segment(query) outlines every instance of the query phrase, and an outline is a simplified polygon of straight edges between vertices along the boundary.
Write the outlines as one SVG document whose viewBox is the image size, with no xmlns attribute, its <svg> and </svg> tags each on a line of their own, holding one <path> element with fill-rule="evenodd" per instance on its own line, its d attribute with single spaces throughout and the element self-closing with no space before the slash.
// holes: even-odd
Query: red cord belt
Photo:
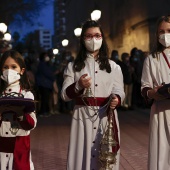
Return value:
<svg viewBox="0 0 170 170">
<path fill-rule="evenodd" d="M 109 97 L 106 98 L 102 97 L 85 97 L 83 98 L 80 97 L 76 98 L 76 103 L 74 104 L 79 105 L 95 106 L 104 106 L 109 101 Z"/>
</svg>

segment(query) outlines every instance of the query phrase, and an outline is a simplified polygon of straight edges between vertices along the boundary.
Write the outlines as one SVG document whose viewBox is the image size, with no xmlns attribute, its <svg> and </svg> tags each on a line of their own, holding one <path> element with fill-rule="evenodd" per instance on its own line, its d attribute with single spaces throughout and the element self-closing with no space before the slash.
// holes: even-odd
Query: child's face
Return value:
<svg viewBox="0 0 170 170">
<path fill-rule="evenodd" d="M 5 62 L 2 68 L 2 72 L 5 70 L 9 69 L 14 70 L 21 74 L 21 76 L 24 72 L 24 68 L 21 69 L 19 65 L 13 58 L 9 57 L 8 57 Z"/>
</svg>

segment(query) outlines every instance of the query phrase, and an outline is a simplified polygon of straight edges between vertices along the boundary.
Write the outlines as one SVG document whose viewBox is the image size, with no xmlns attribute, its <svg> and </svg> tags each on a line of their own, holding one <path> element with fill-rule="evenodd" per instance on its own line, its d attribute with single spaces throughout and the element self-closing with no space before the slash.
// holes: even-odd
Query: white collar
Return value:
<svg viewBox="0 0 170 170">
<path fill-rule="evenodd" d="M 91 53 L 87 53 L 87 56 L 88 58 L 96 60 L 99 56 L 99 55 L 95 58 L 93 54 Z"/>
</svg>

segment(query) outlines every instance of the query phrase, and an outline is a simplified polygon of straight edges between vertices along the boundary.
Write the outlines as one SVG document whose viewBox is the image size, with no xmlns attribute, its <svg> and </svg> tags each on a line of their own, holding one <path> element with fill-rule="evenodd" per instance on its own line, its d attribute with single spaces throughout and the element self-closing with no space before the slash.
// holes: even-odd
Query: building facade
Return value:
<svg viewBox="0 0 170 170">
<path fill-rule="evenodd" d="M 68 48 L 75 56 L 78 47 L 77 44 L 77 38 L 74 34 L 74 29 L 78 27 L 85 21 L 90 18 L 91 12 L 95 9 L 101 9 L 101 18 L 99 21 L 104 31 L 108 45 L 109 45 L 110 53 L 113 49 L 119 51 L 119 54 L 126 52 L 130 53 L 130 52 L 133 47 L 137 47 L 143 51 L 149 51 L 152 49 L 152 45 L 155 28 L 156 21 L 159 16 L 170 13 L 169 7 L 170 5 L 170 0 L 104 0 L 106 1 L 100 0 L 85 0 L 87 1 L 82 0 L 76 1 L 78 0 L 66 0 L 65 3 L 65 24 L 64 22 L 65 30 L 65 36 L 70 41 Z M 56 36 L 62 35 L 62 30 L 54 33 L 58 35 Z M 60 27 L 63 25 L 60 21 Z"/>
<path fill-rule="evenodd" d="M 52 38 L 51 31 L 47 29 L 39 29 L 38 31 L 39 37 L 39 41 L 41 48 L 45 49 L 46 50 L 53 48 L 52 47 Z"/>
<path fill-rule="evenodd" d="M 61 43 L 64 38 L 65 40 L 66 36 L 66 17 L 65 15 L 66 11 L 65 7 L 66 9 L 66 4 L 64 0 L 54 0 L 54 38 L 53 40 L 54 44 L 54 48 L 60 49 L 63 48 Z"/>
</svg>

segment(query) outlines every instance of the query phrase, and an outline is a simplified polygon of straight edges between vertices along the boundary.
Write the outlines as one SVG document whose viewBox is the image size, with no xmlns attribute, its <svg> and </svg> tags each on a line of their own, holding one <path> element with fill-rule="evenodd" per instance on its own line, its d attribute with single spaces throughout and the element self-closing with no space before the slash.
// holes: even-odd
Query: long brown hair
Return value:
<svg viewBox="0 0 170 170">
<path fill-rule="evenodd" d="M 26 66 L 24 60 L 24 59 L 20 53 L 14 50 L 11 50 L 4 52 L 0 59 L 0 75 L 4 74 L 2 72 L 3 66 L 7 58 L 10 57 L 15 60 L 15 62 L 19 65 L 22 70 L 22 68 L 26 69 Z M 22 89 L 26 90 L 30 90 L 30 85 L 27 75 L 26 70 L 25 70 L 23 74 L 24 75 L 21 75 L 20 81 L 20 85 Z M 2 92 L 6 89 L 7 85 L 7 83 L 1 79 L 0 80 L 0 94 L 2 94 Z"/>
<path fill-rule="evenodd" d="M 87 57 L 87 51 L 84 42 L 84 37 L 85 33 L 88 28 L 97 27 L 98 27 L 102 35 L 103 40 L 102 43 L 101 48 L 99 50 L 99 56 L 98 60 L 100 69 L 102 70 L 106 70 L 106 72 L 110 73 L 111 71 L 111 67 L 109 63 L 108 56 L 108 47 L 105 39 L 104 34 L 101 28 L 101 27 L 98 22 L 91 20 L 87 20 L 83 25 L 81 34 L 80 39 L 80 46 L 78 54 L 74 62 L 74 70 L 78 72 L 85 67 L 85 63 L 84 62 Z"/>
<path fill-rule="evenodd" d="M 154 45 L 151 54 L 152 52 L 153 57 L 155 57 L 158 55 L 156 54 L 161 52 L 166 48 L 160 43 L 159 42 L 159 34 L 158 30 L 162 22 L 166 22 L 170 23 L 170 15 L 165 15 L 167 16 L 162 16 L 159 18 L 158 18 L 156 26 L 155 39 Z"/>
</svg>

